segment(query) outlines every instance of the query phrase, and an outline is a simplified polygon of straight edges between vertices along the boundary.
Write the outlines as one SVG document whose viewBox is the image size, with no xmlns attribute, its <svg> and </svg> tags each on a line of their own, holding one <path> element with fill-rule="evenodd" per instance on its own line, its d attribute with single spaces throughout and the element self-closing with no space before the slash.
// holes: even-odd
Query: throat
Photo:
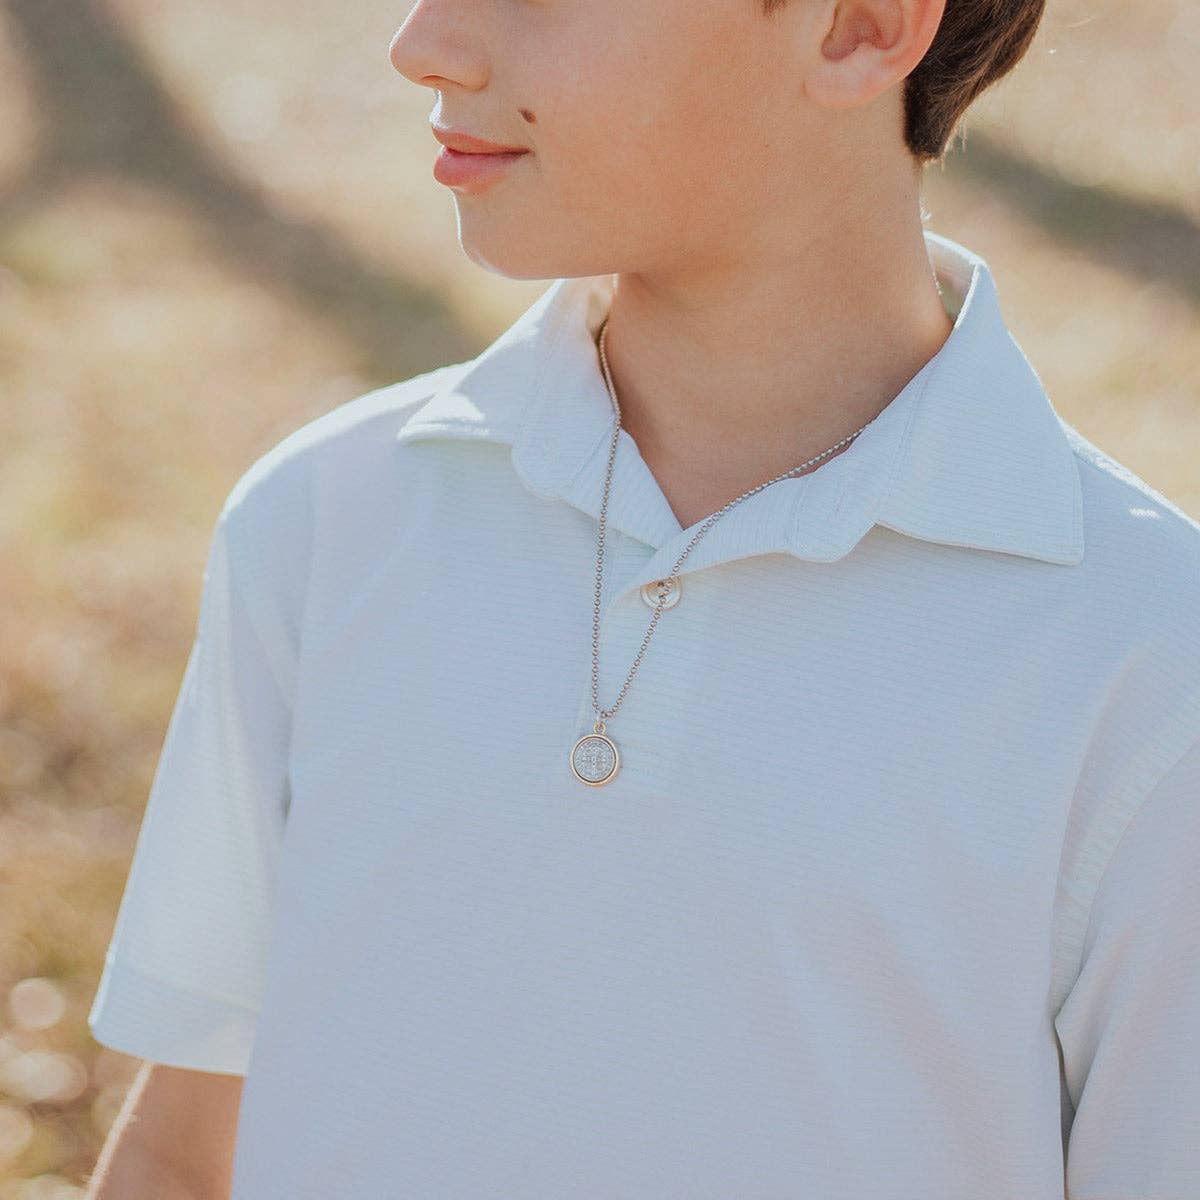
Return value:
<svg viewBox="0 0 1200 1200">
<path fill-rule="evenodd" d="M 682 530 L 703 521 L 743 494 L 805 462 L 805 456 L 794 457 L 789 461 L 779 461 L 779 456 L 764 456 L 757 462 L 751 461 L 736 468 L 727 461 L 718 461 L 711 457 L 694 456 L 685 458 L 667 456 L 652 450 L 643 450 L 639 447 L 640 454 Z M 849 447 L 845 446 L 807 469 L 803 474 L 816 470 Z"/>
</svg>

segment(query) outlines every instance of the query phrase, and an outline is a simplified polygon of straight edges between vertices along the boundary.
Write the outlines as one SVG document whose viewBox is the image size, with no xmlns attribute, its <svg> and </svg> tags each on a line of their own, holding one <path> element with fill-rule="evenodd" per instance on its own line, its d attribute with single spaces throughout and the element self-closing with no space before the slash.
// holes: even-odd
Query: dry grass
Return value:
<svg viewBox="0 0 1200 1200">
<path fill-rule="evenodd" d="M 92 1043 L 85 1024 L 152 774 L 194 629 L 205 546 L 219 505 L 241 470 L 289 430 L 366 388 L 435 363 L 417 361 L 429 321 L 448 331 L 433 361 L 449 361 L 449 345 L 483 346 L 543 289 L 544 283 L 504 281 L 465 262 L 456 246 L 452 205 L 430 175 L 429 97 L 396 78 L 385 58 L 397 10 L 374 0 L 347 10 L 334 0 L 297 6 L 276 0 L 113 0 L 133 47 L 189 122 L 158 129 L 167 155 L 200 143 L 212 159 L 190 178 L 219 181 L 225 213 L 250 214 L 232 242 L 234 222 L 207 217 L 194 190 L 137 165 L 104 171 L 39 115 L 39 75 L 11 17 L 0 34 L 0 380 L 5 436 L 0 447 L 0 836 L 0 994 L 0 1200 L 77 1198 L 136 1063 Z M 1200 164 L 1195 123 L 1200 17 L 1182 0 L 1147 7 L 1077 0 L 1052 8 L 1029 61 L 977 107 L 966 143 L 1014 154 L 1019 186 L 1003 188 L 952 163 L 928 181 L 929 225 L 978 249 L 991 261 L 1010 322 L 1065 418 L 1186 510 L 1199 517 L 1200 296 L 1179 283 L 1178 256 L 1120 255 L 1076 208 L 1084 192 L 1061 191 L 1054 217 L 1021 202 L 1024 181 L 1116 189 L 1116 212 L 1166 203 L 1168 235 L 1194 263 Z M 317 234 L 352 264 L 332 301 L 321 304 L 321 258 L 306 257 Z M 402 355 L 388 358 L 389 327 L 368 335 L 352 298 L 377 287 Z M 259 254 L 264 211 L 300 232 Z M 30 183 L 71 153 L 70 170 L 40 188 Z"/>
</svg>

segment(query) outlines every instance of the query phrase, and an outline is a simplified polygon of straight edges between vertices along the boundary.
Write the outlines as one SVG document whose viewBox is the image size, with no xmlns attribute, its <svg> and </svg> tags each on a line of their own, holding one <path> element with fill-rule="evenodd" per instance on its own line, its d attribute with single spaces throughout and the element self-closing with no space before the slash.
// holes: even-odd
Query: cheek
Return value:
<svg viewBox="0 0 1200 1200">
<path fill-rule="evenodd" d="M 563 157 L 552 165 L 555 189 L 566 213 L 581 225 L 616 236 L 632 235 L 653 240 L 679 223 L 695 204 L 705 172 L 701 164 L 708 157 L 697 150 L 687 119 L 686 107 L 676 105 L 667 91 L 641 88 L 638 92 L 627 90 L 607 102 L 587 106 L 585 112 L 564 132 L 565 142 L 556 135 L 555 148 Z"/>
<path fill-rule="evenodd" d="M 544 176 L 572 207 L 582 203 L 590 207 L 589 200 L 598 194 L 623 195 L 626 177 L 637 174 L 654 140 L 654 114 L 646 109 L 637 92 L 623 86 L 620 77 L 604 79 L 593 62 L 573 78 L 563 76 L 560 86 L 540 94 L 530 106 L 538 122 L 531 142 L 541 154 L 540 167 Z"/>
<path fill-rule="evenodd" d="M 745 119 L 739 98 L 740 64 L 729 66 L 729 54 L 698 35 L 685 46 L 675 42 L 664 48 L 658 24 L 639 41 L 632 36 L 600 46 L 586 57 L 576 56 L 569 64 L 560 57 L 555 71 L 538 79 L 538 95 L 530 95 L 520 114 L 525 126 L 531 113 L 537 122 L 532 143 L 540 155 L 539 172 L 555 206 L 573 220 L 594 230 L 627 226 L 630 212 L 637 213 L 640 232 L 675 230 L 682 219 L 697 220 L 715 200 L 713 172 L 729 160 L 732 140 Z"/>
</svg>

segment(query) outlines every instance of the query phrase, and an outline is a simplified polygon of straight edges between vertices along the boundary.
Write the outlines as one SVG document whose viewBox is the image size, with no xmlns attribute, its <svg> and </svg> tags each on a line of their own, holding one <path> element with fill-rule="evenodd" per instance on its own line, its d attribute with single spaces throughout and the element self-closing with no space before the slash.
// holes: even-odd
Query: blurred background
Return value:
<svg viewBox="0 0 1200 1200">
<path fill-rule="evenodd" d="M 86 1023 L 162 741 L 194 634 L 207 540 L 228 490 L 254 459 L 303 423 L 370 388 L 476 355 L 545 289 L 549 281 L 508 281 L 472 265 L 458 249 L 452 197 L 430 174 L 436 145 L 426 125 L 434 95 L 395 74 L 387 46 L 411 5 L 310 0 L 0 0 L 0 1200 L 78 1200 L 138 1062 L 92 1042 Z M 926 172 L 926 226 L 963 242 L 989 260 L 1008 322 L 1064 419 L 1198 520 L 1200 512 L 1200 6 L 1177 0 L 1051 0 L 1030 56 L 972 109 L 944 166 Z"/>
</svg>

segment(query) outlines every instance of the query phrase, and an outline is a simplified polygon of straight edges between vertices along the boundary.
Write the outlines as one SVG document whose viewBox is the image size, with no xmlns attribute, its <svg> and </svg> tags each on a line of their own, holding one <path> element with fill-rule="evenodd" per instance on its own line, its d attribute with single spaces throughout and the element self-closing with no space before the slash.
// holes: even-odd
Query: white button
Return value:
<svg viewBox="0 0 1200 1200">
<path fill-rule="evenodd" d="M 640 590 L 641 597 L 649 608 L 654 609 L 658 604 L 661 595 L 665 592 L 665 599 L 662 606 L 664 610 L 674 607 L 680 599 L 682 583 L 678 576 L 667 579 L 661 579 L 642 586 Z"/>
</svg>

